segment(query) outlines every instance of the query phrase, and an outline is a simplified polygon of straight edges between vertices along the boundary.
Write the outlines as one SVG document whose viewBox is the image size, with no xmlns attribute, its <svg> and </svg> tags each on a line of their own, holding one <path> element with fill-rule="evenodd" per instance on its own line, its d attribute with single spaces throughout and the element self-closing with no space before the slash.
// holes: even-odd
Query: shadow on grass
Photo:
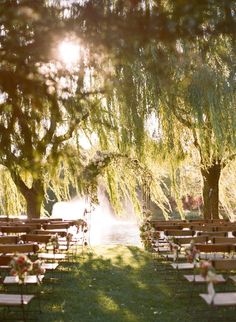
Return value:
<svg viewBox="0 0 236 322">
<path fill-rule="evenodd" d="M 63 264 L 57 274 L 59 279 L 56 283 L 48 284 L 43 286 L 42 304 L 43 312 L 38 321 L 47 322 L 57 322 L 61 321 L 76 322 L 98 321 L 107 322 L 136 322 L 195 321 L 225 321 L 226 316 L 231 317 L 231 321 L 235 321 L 233 310 L 210 310 L 198 296 L 199 289 L 193 290 L 191 286 L 173 271 L 163 269 L 159 271 L 150 255 L 137 247 L 113 246 L 96 249 L 96 253 L 90 252 L 79 258 L 77 263 Z M 168 268 L 169 264 L 163 263 L 164 267 Z"/>
</svg>

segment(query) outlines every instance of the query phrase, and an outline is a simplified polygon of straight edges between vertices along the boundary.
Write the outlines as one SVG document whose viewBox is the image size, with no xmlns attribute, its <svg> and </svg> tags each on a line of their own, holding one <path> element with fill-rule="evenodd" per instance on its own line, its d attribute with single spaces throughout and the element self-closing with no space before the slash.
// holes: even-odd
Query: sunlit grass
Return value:
<svg viewBox="0 0 236 322">
<path fill-rule="evenodd" d="M 42 287 L 42 305 L 43 313 L 40 315 L 33 313 L 32 319 L 38 315 L 38 321 L 49 322 L 93 322 L 97 321 L 106 322 L 136 322 L 207 321 L 218 321 L 219 316 L 223 322 L 228 318 L 234 321 L 234 312 L 229 309 L 212 310 L 203 303 L 198 294 L 206 289 L 205 285 L 194 288 L 178 274 L 170 269 L 169 263 L 162 263 L 153 259 L 148 253 L 136 247 L 115 246 L 111 247 L 103 247 L 99 246 L 83 255 L 79 255 L 76 262 L 68 264 L 62 264 L 60 269 L 54 275 L 57 279 L 53 282 L 47 281 Z M 35 309 L 38 301 L 34 301 L 30 307 Z"/>
</svg>

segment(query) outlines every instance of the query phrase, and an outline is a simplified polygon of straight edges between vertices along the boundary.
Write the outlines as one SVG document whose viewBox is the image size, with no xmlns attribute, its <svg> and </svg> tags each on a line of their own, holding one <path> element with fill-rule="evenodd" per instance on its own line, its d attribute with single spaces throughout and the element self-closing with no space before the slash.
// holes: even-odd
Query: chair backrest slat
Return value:
<svg viewBox="0 0 236 322">
<path fill-rule="evenodd" d="M 234 225 L 220 225 L 222 226 L 218 226 L 216 230 L 219 231 L 223 231 L 227 232 L 225 231 L 229 232 L 236 231 L 236 226 Z"/>
<path fill-rule="evenodd" d="M 196 231 L 188 230 L 165 230 L 164 232 L 166 236 L 194 236 L 195 232 Z"/>
<path fill-rule="evenodd" d="M 236 244 L 236 237 L 213 237 L 212 240 L 213 243 L 222 243 L 227 244 L 231 243 L 232 244 Z"/>
<path fill-rule="evenodd" d="M 198 232 L 197 235 L 199 236 L 218 237 L 226 237 L 228 236 L 228 232 L 224 232 L 210 231 L 207 231 L 203 232 Z"/>
<path fill-rule="evenodd" d="M 179 237 L 181 238 L 177 237 L 175 239 L 177 244 L 181 244 L 179 245 L 186 244 L 190 244 L 192 240 L 195 243 L 206 243 L 208 240 L 207 236 L 200 236 L 198 237 Z"/>
<path fill-rule="evenodd" d="M 0 258 L 0 266 L 7 266 L 9 265 L 11 260 L 12 260 L 12 256 L 6 255 L 1 255 Z"/>
<path fill-rule="evenodd" d="M 217 270 L 226 270 L 224 271 L 231 270 L 236 270 L 236 260 L 232 259 L 223 259 L 221 260 L 213 260 L 212 262 L 212 266 Z"/>
<path fill-rule="evenodd" d="M 35 253 L 39 250 L 39 246 L 36 244 L 19 244 L 15 245 L 11 244 L 7 244 L 3 245 L 0 245 L 0 253 L 5 254 L 12 253 L 10 254 L 19 253 Z"/>
<path fill-rule="evenodd" d="M 24 225 L 17 225 L 13 226 L 6 226 L 0 227 L 1 232 L 4 233 L 22 233 L 26 232 L 27 233 L 31 231 L 36 228 L 30 226 Z"/>
<path fill-rule="evenodd" d="M 34 233 L 37 234 L 41 234 L 46 235 L 44 234 L 54 235 L 56 234 L 62 237 L 66 237 L 67 236 L 67 232 L 63 230 L 35 230 Z"/>
<path fill-rule="evenodd" d="M 42 234 L 44 235 L 36 234 L 26 234 L 21 236 L 21 241 L 22 239 L 25 243 L 30 242 L 44 243 L 45 244 L 49 243 L 50 240 L 52 236 L 51 234 Z"/>
<path fill-rule="evenodd" d="M 69 223 L 55 223 L 57 224 L 52 223 L 52 224 L 50 223 L 48 224 L 43 224 L 43 227 L 46 231 L 47 229 L 52 230 L 57 229 L 55 230 L 62 229 L 67 229 L 71 226 L 70 225 Z"/>
<path fill-rule="evenodd" d="M 19 240 L 19 237 L 15 235 L 11 236 L 10 235 L 6 236 L 0 236 L 0 244 L 17 244 Z"/>
<path fill-rule="evenodd" d="M 210 253 L 210 252 L 214 253 L 217 252 L 230 253 L 234 248 L 235 247 L 231 244 L 195 244 L 196 248 L 201 252 Z"/>
</svg>

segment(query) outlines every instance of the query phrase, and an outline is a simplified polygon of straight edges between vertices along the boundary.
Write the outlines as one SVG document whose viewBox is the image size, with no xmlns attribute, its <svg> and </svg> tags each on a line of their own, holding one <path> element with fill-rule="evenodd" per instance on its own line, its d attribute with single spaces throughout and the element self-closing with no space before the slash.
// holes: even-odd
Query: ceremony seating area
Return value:
<svg viewBox="0 0 236 322">
<path fill-rule="evenodd" d="M 177 270 L 180 280 L 182 277 L 189 282 L 196 284 L 203 283 L 208 284 L 208 293 L 199 293 L 199 295 L 208 305 L 215 306 L 236 306 L 236 288 L 234 292 L 231 287 L 235 288 L 236 276 L 236 240 L 234 236 L 236 236 L 236 224 L 222 219 L 223 220 L 180 221 L 170 221 L 166 222 L 158 221 L 150 221 L 155 230 L 152 237 L 153 251 L 152 253 L 156 262 L 170 261 L 170 269 L 167 274 L 171 274 L 171 269 Z M 224 292 L 216 290 L 224 283 Z M 182 270 L 185 274 L 180 276 Z"/>
<path fill-rule="evenodd" d="M 27 322 L 29 310 L 26 307 L 36 298 L 38 303 L 36 312 L 41 310 L 41 305 L 40 303 L 42 296 L 40 292 L 40 286 L 46 279 L 49 284 L 53 277 L 53 272 L 58 268 L 60 260 L 68 263 L 76 259 L 78 248 L 82 252 L 87 244 L 88 234 L 87 223 L 83 219 L 67 221 L 58 219 L 21 220 L 17 218 L 0 218 L 0 272 L 2 288 L 0 295 L 0 306 L 5 308 L 2 319 L 7 319 L 10 308 L 20 308 L 21 312 L 16 311 L 16 315 L 20 314 L 22 320 Z M 13 271 L 12 264 L 14 257 L 16 262 L 25 261 L 29 260 L 30 270 L 25 272 L 23 281 L 20 280 L 17 270 Z M 35 275 L 34 263 L 38 266 L 38 273 Z M 40 274 L 40 271 L 45 274 Z"/>
</svg>

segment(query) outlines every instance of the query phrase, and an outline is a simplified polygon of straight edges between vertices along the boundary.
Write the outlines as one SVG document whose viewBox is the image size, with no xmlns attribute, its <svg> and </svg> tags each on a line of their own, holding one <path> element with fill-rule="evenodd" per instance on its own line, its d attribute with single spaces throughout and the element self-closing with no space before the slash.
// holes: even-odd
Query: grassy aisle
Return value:
<svg viewBox="0 0 236 322">
<path fill-rule="evenodd" d="M 78 259 L 78 262 L 68 266 L 62 265 L 57 275 L 58 280 L 51 284 L 43 285 L 42 305 L 43 311 L 42 315 L 37 317 L 40 322 L 93 322 L 97 321 L 106 322 L 130 322 L 201 321 L 225 321 L 229 319 L 236 322 L 235 313 L 232 309 L 209 310 L 198 295 L 199 291 L 205 291 L 205 286 L 193 288 L 179 275 L 169 269 L 169 264 L 156 262 L 145 252 L 137 247 L 114 246 L 110 247 L 96 247 L 93 251 Z"/>
</svg>

